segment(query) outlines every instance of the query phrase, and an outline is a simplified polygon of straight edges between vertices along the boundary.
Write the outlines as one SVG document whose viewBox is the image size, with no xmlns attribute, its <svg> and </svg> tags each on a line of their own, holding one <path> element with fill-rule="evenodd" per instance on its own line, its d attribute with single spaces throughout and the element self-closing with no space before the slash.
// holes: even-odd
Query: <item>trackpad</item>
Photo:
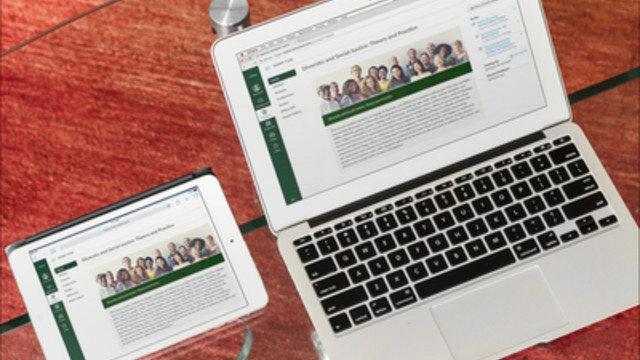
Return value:
<svg viewBox="0 0 640 360">
<path fill-rule="evenodd" d="M 519 273 L 467 293 L 455 298 L 434 306 L 431 310 L 456 360 L 481 359 L 542 335 L 569 323 L 555 298 L 539 267 L 533 267 Z"/>
</svg>

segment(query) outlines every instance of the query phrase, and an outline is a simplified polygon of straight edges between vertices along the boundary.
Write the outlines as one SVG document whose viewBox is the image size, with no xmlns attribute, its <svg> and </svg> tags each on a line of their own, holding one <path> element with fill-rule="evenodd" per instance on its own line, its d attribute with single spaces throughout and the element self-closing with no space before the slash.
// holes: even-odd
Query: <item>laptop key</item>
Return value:
<svg viewBox="0 0 640 360">
<path fill-rule="evenodd" d="M 483 255 L 487 253 L 487 249 L 484 244 L 481 240 L 475 240 L 465 245 L 465 247 L 471 258 L 475 258 L 479 256 Z"/>
<path fill-rule="evenodd" d="M 541 218 L 537 216 L 528 219 L 523 222 L 524 225 L 529 235 L 533 235 L 538 233 L 544 231 L 546 228 Z"/>
<path fill-rule="evenodd" d="M 329 274 L 336 271 L 337 268 L 332 258 L 329 257 L 310 264 L 304 267 L 310 280 L 314 280 Z"/>
<path fill-rule="evenodd" d="M 524 204 L 528 211 L 532 215 L 545 210 L 547 208 L 546 207 L 541 197 L 537 196 L 528 199 L 524 201 Z"/>
<path fill-rule="evenodd" d="M 374 316 L 378 317 L 386 314 L 392 311 L 392 308 L 389 302 L 386 298 L 382 297 L 382 298 L 377 299 L 370 302 L 369 305 L 371 308 L 374 315 Z"/>
<path fill-rule="evenodd" d="M 571 137 L 567 135 L 565 136 L 564 136 L 554 140 L 553 143 L 555 145 L 560 145 L 569 142 L 571 139 Z"/>
<path fill-rule="evenodd" d="M 472 188 L 469 184 L 465 184 L 463 185 L 458 187 L 454 189 L 454 192 L 459 202 L 463 202 L 467 200 L 471 199 L 475 197 L 475 194 Z"/>
<path fill-rule="evenodd" d="M 434 203 L 433 203 L 432 199 L 428 198 L 420 201 L 415 204 L 415 206 L 420 216 L 423 217 L 430 215 L 436 212 L 436 208 Z"/>
<path fill-rule="evenodd" d="M 355 264 L 357 261 L 353 252 L 350 248 L 346 250 L 341 252 L 335 255 L 335 258 L 340 268 L 344 268 L 349 266 Z"/>
<path fill-rule="evenodd" d="M 374 210 L 374 211 L 376 215 L 380 215 L 392 210 L 393 208 L 394 207 L 390 204 L 386 204 L 388 205 L 384 205 Z"/>
<path fill-rule="evenodd" d="M 414 233 L 411 228 L 412 227 L 405 227 L 395 231 L 393 234 L 398 244 L 403 245 L 407 244 L 417 239 Z"/>
<path fill-rule="evenodd" d="M 388 258 L 389 262 L 393 268 L 397 268 L 406 264 L 409 263 L 409 258 L 405 250 L 401 248 L 388 254 Z"/>
<path fill-rule="evenodd" d="M 548 205 L 551 207 L 558 205 L 566 201 L 562 193 L 559 189 L 553 189 L 546 192 L 543 195 L 543 196 Z"/>
<path fill-rule="evenodd" d="M 568 167 L 569 171 L 574 178 L 576 178 L 583 175 L 588 173 L 590 171 L 589 170 L 584 160 L 581 159 L 568 164 L 567 165 L 567 169 Z"/>
<path fill-rule="evenodd" d="M 501 232 L 495 232 L 484 237 L 485 242 L 489 248 L 489 249 L 494 250 L 496 250 L 507 245 L 507 243 L 504 237 Z"/>
<path fill-rule="evenodd" d="M 515 198 L 519 200 L 527 197 L 531 195 L 532 193 L 531 189 L 527 184 L 526 182 L 521 182 L 519 183 L 514 185 L 510 187 L 511 190 Z"/>
<path fill-rule="evenodd" d="M 535 157 L 530 160 L 530 162 L 533 168 L 536 172 L 540 172 L 548 169 L 552 166 L 547 156 L 543 154 L 540 155 Z"/>
<path fill-rule="evenodd" d="M 548 178 L 545 174 L 541 174 L 531 178 L 529 181 L 534 190 L 534 191 L 539 192 L 547 189 L 551 187 L 551 184 Z"/>
<path fill-rule="evenodd" d="M 389 291 L 389 290 L 383 278 L 378 278 L 368 282 L 366 285 L 367 288 L 371 297 L 376 297 L 385 293 Z"/>
<path fill-rule="evenodd" d="M 338 245 L 334 237 L 330 235 L 330 237 L 324 239 L 318 240 L 317 245 L 323 255 L 326 255 L 333 252 L 338 250 Z"/>
<path fill-rule="evenodd" d="M 415 288 L 418 295 L 421 299 L 434 295 L 462 284 L 487 274 L 514 263 L 516 260 L 510 249 L 505 249 L 461 266 L 443 274 L 426 279 L 416 284 Z"/>
<path fill-rule="evenodd" d="M 323 297 L 339 291 L 348 287 L 349 287 L 350 283 L 345 274 L 342 272 L 321 280 L 313 283 L 313 287 L 318 297 Z"/>
<path fill-rule="evenodd" d="M 534 239 L 530 239 L 520 243 L 514 246 L 514 250 L 518 258 L 521 260 L 540 253 L 540 249 Z"/>
<path fill-rule="evenodd" d="M 426 262 L 428 268 L 431 273 L 434 274 L 442 271 L 447 269 L 448 267 L 444 257 L 441 255 L 437 255 L 427 259 Z"/>
<path fill-rule="evenodd" d="M 492 177 L 497 186 L 500 187 L 507 185 L 513 182 L 514 180 L 512 176 L 509 171 L 509 170 L 505 169 L 492 173 Z"/>
<path fill-rule="evenodd" d="M 580 196 L 588 193 L 598 188 L 597 184 L 592 176 L 588 176 L 572 182 L 563 186 L 562 188 L 564 192 L 569 199 L 573 199 Z"/>
<path fill-rule="evenodd" d="M 443 234 L 438 234 L 434 236 L 427 239 L 427 243 L 428 243 L 431 250 L 434 253 L 445 249 L 449 247 L 448 243 L 445 238 Z"/>
<path fill-rule="evenodd" d="M 454 225 L 455 223 L 454 219 L 453 218 L 449 212 L 448 211 L 434 216 L 433 219 L 438 229 L 443 230 Z"/>
<path fill-rule="evenodd" d="M 300 258 L 303 263 L 307 263 L 308 262 L 318 258 L 319 256 L 318 252 L 314 244 L 310 244 L 305 246 L 298 249 L 297 248 L 297 252 Z"/>
<path fill-rule="evenodd" d="M 365 265 L 361 264 L 356 266 L 349 269 L 348 271 L 349 277 L 354 285 L 355 284 L 356 284 L 369 279 L 370 275 L 365 266 Z"/>
<path fill-rule="evenodd" d="M 435 232 L 435 229 L 430 219 L 424 219 L 414 224 L 414 228 L 419 237 L 423 238 Z"/>
<path fill-rule="evenodd" d="M 453 209 L 452 210 L 453 213 L 455 217 L 458 222 L 463 222 L 470 219 L 474 216 L 473 212 L 471 208 L 468 204 L 464 204 L 462 205 L 457 207 Z"/>
<path fill-rule="evenodd" d="M 553 231 L 549 231 L 538 236 L 537 238 L 538 242 L 543 249 L 547 250 L 559 245 L 561 243 L 560 242 L 556 235 Z"/>
<path fill-rule="evenodd" d="M 469 237 L 467 233 L 462 226 L 458 226 L 447 231 L 446 233 L 448 238 L 451 243 L 455 245 L 463 242 L 469 240 Z"/>
<path fill-rule="evenodd" d="M 569 144 L 550 151 L 549 155 L 554 164 L 557 165 L 571 160 L 580 156 L 578 150 L 574 144 Z"/>
<path fill-rule="evenodd" d="M 483 177 L 476 180 L 472 182 L 478 194 L 483 194 L 488 192 L 494 189 L 494 186 L 491 181 L 488 175 Z"/>
<path fill-rule="evenodd" d="M 309 235 L 308 235 L 294 241 L 293 243 L 296 247 L 302 245 L 311 241 L 312 241 L 312 237 Z"/>
<path fill-rule="evenodd" d="M 339 242 L 342 247 L 347 247 L 352 245 L 358 242 L 358 238 L 356 234 L 353 229 L 349 229 L 344 231 L 337 233 L 337 237 Z"/>
<path fill-rule="evenodd" d="M 325 299 L 320 302 L 324 310 L 327 315 L 331 315 L 341 311 L 365 301 L 369 298 L 363 286 L 361 285 Z"/>
<path fill-rule="evenodd" d="M 515 224 L 513 225 L 508 227 L 504 229 L 504 232 L 509 241 L 512 243 L 519 241 L 525 238 L 526 236 L 524 230 L 520 224 Z"/>
<path fill-rule="evenodd" d="M 389 264 L 388 263 L 385 258 L 381 256 L 372 260 L 370 260 L 367 264 L 369 268 L 372 275 L 375 276 L 379 275 L 386 272 L 390 270 Z"/>
<path fill-rule="evenodd" d="M 409 266 L 405 269 L 410 279 L 415 282 L 415 281 L 419 280 L 428 276 L 428 273 L 426 268 L 423 264 L 419 262 Z"/>
<path fill-rule="evenodd" d="M 490 197 L 485 196 L 476 200 L 472 201 L 472 205 L 477 214 L 480 215 L 484 214 L 493 210 L 494 208 L 489 198 Z"/>
<path fill-rule="evenodd" d="M 567 181 L 570 179 L 569 172 L 568 174 L 567 170 L 562 167 L 558 168 L 555 168 L 549 172 L 549 176 L 554 184 L 558 185 Z"/>
<path fill-rule="evenodd" d="M 393 272 L 386 275 L 386 279 L 391 289 L 396 289 L 405 285 L 408 284 L 408 280 L 403 271 L 402 270 L 398 270 Z"/>
<path fill-rule="evenodd" d="M 406 224 L 415 221 L 417 218 L 416 214 L 412 207 L 409 206 L 396 211 L 396 215 L 398 219 L 401 224 Z"/>
<path fill-rule="evenodd" d="M 462 247 L 457 247 L 452 249 L 445 252 L 445 254 L 447 258 L 452 266 L 455 266 L 464 262 L 468 260 L 467 256 L 464 251 Z"/>
<path fill-rule="evenodd" d="M 356 228 L 359 235 L 361 239 L 365 240 L 372 237 L 377 235 L 378 233 L 377 229 L 372 221 L 369 221 L 364 223 L 357 226 Z"/>
<path fill-rule="evenodd" d="M 406 306 L 416 302 L 417 299 L 412 289 L 409 287 L 390 294 L 389 297 L 393 305 L 397 309 L 399 309 Z"/>
<path fill-rule="evenodd" d="M 496 205 L 496 206 L 500 207 L 505 206 L 513 202 L 513 199 L 510 194 L 506 189 L 503 189 L 491 194 L 491 197 Z"/>
<path fill-rule="evenodd" d="M 577 231 L 573 230 L 573 231 L 568 232 L 561 235 L 560 237 L 563 242 L 568 242 L 578 238 L 579 237 L 579 233 Z"/>
<path fill-rule="evenodd" d="M 386 215 L 378 217 L 376 220 L 377 225 L 381 232 L 385 232 L 393 229 L 397 227 L 398 225 L 393 214 L 386 214 Z"/>
<path fill-rule="evenodd" d="M 475 171 L 475 175 L 478 176 L 480 176 L 487 173 L 491 172 L 493 169 L 493 167 L 491 166 L 486 166 L 484 167 L 479 169 Z"/>
<path fill-rule="evenodd" d="M 558 225 L 564 223 L 564 217 L 563 217 L 561 212 L 557 209 L 553 209 L 553 210 L 547 212 L 542 215 L 548 227 L 553 227 Z"/>
<path fill-rule="evenodd" d="M 411 258 L 415 260 L 421 259 L 429 254 L 426 244 L 422 241 L 419 242 L 415 243 L 408 246 L 407 249 Z"/>
<path fill-rule="evenodd" d="M 466 226 L 468 230 L 471 235 L 471 237 L 477 237 L 488 232 L 488 228 L 484 222 L 481 218 L 478 218 L 467 223 Z"/>
<path fill-rule="evenodd" d="M 601 192 L 598 192 L 577 200 L 562 206 L 562 209 L 566 217 L 570 220 L 580 217 L 589 213 L 597 209 L 608 205 L 608 203 Z"/>
<path fill-rule="evenodd" d="M 511 222 L 515 222 L 522 219 L 526 217 L 526 213 L 523 206 L 521 204 L 517 203 L 504 209 L 505 212 L 507 216 Z"/>
<path fill-rule="evenodd" d="M 528 177 L 533 174 L 533 172 L 531 168 L 527 162 L 520 162 L 511 167 L 511 171 L 513 172 L 516 179 L 520 180 L 524 178 Z"/>
<path fill-rule="evenodd" d="M 507 220 L 503 213 L 501 211 L 497 211 L 495 212 L 490 214 L 485 217 L 486 220 L 490 228 L 493 230 L 497 229 L 506 225 L 507 225 Z"/>
<path fill-rule="evenodd" d="M 601 227 L 605 227 L 611 225 L 615 223 L 617 223 L 618 220 L 616 216 L 615 215 L 612 215 L 608 216 L 599 220 L 599 223 Z"/>
<path fill-rule="evenodd" d="M 359 325 L 363 323 L 372 319 L 372 317 L 366 305 L 362 305 L 355 308 L 349 311 L 349 315 L 350 315 L 352 320 L 355 325 Z"/>
<path fill-rule="evenodd" d="M 348 329 L 352 327 L 352 325 L 349 320 L 348 316 L 346 314 L 342 313 L 329 319 L 330 324 L 332 328 L 335 333 L 339 333 Z"/>
<path fill-rule="evenodd" d="M 440 193 L 438 194 L 434 197 L 437 204 L 440 209 L 443 210 L 452 206 L 455 204 L 455 200 L 451 192 L 449 191 L 445 191 L 447 192 Z"/>
<path fill-rule="evenodd" d="M 390 234 L 387 234 L 375 239 L 374 241 L 379 252 L 382 253 L 393 249 L 397 246 L 394 241 Z"/>
<path fill-rule="evenodd" d="M 363 261 L 371 258 L 376 255 L 376 252 L 374 247 L 372 243 L 371 242 L 367 242 L 362 244 L 358 245 L 354 248 L 359 260 Z"/>
<path fill-rule="evenodd" d="M 318 231 L 314 233 L 314 238 L 318 239 L 329 234 L 333 232 L 332 228 L 329 227 Z"/>
</svg>

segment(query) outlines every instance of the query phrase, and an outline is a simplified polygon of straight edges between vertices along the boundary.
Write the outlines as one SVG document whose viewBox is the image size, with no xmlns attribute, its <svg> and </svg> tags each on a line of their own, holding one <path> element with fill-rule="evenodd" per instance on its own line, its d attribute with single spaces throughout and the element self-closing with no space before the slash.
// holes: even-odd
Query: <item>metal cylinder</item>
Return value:
<svg viewBox="0 0 640 360">
<path fill-rule="evenodd" d="M 219 36 L 224 36 L 233 32 L 244 28 L 249 14 L 249 8 L 247 0 L 213 0 L 210 5 L 209 10 L 209 17 L 211 21 L 213 33 Z"/>
</svg>

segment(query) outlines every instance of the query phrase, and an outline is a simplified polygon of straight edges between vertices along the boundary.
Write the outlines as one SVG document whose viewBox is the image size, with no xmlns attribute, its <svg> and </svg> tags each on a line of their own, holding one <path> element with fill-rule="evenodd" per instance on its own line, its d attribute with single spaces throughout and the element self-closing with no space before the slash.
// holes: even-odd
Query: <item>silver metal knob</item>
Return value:
<svg viewBox="0 0 640 360">
<path fill-rule="evenodd" d="M 243 29 L 245 27 L 249 13 L 249 8 L 247 0 L 213 0 L 210 5 L 209 10 L 209 17 L 211 21 L 213 32 L 218 36 L 224 36 L 232 32 Z"/>
</svg>

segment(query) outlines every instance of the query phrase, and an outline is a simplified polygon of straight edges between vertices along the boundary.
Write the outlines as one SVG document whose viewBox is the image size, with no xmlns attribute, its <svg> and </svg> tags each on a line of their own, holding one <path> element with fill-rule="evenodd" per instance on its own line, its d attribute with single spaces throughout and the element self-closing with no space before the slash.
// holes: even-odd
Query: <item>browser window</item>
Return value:
<svg viewBox="0 0 640 360">
<path fill-rule="evenodd" d="M 422 154 L 438 147 L 542 108 L 546 103 L 517 0 L 453 1 L 435 1 L 429 2 L 396 0 L 380 2 L 311 26 L 238 53 L 237 58 L 280 185 L 285 202 L 291 204 Z"/>
<path fill-rule="evenodd" d="M 226 252 L 213 223 L 211 215 L 202 198 L 200 189 L 196 186 L 61 239 L 51 244 L 33 250 L 29 253 L 67 352 L 71 359 L 116 359 L 203 324 L 247 305 L 247 301 L 232 267 L 227 260 Z"/>
</svg>

